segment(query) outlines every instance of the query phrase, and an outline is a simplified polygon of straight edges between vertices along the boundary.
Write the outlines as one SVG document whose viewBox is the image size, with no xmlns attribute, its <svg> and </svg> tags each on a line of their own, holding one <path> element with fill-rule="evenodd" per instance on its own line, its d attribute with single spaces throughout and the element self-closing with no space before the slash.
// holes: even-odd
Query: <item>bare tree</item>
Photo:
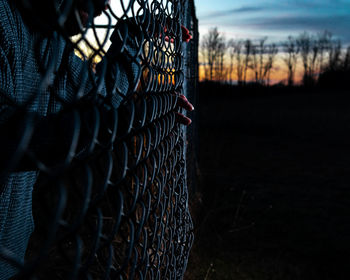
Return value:
<svg viewBox="0 0 350 280">
<path fill-rule="evenodd" d="M 244 70 L 243 63 L 242 51 L 243 45 L 243 41 L 239 40 L 236 41 L 232 39 L 228 42 L 229 57 L 230 61 L 228 72 L 228 78 L 231 83 L 233 83 L 236 72 L 237 82 L 240 86 L 241 85 L 243 81 L 243 68 Z"/>
<path fill-rule="evenodd" d="M 252 44 L 251 47 L 251 57 L 249 67 L 252 71 L 254 75 L 255 81 L 257 83 L 259 83 L 259 68 L 258 47 L 257 45 Z"/>
<path fill-rule="evenodd" d="M 288 85 L 291 86 L 294 84 L 294 78 L 297 65 L 298 56 L 299 50 L 299 46 L 295 38 L 289 35 L 288 40 L 282 43 L 283 51 L 285 52 L 285 56 L 283 59 L 287 67 L 288 71 L 288 76 L 287 81 L 288 79 Z"/>
<path fill-rule="evenodd" d="M 310 64 L 308 76 L 310 77 L 310 80 L 313 84 L 317 80 L 319 73 L 317 70 L 317 65 L 318 59 L 320 52 L 320 48 L 319 41 L 313 36 L 311 36 L 311 49 Z"/>
<path fill-rule="evenodd" d="M 209 80 L 228 81 L 232 83 L 236 78 L 239 85 L 246 84 L 248 79 L 252 78 L 258 85 L 270 84 L 271 74 L 274 68 L 275 60 L 279 50 L 276 44 L 266 44 L 267 36 L 256 42 L 249 39 L 243 41 L 239 40 L 231 40 L 227 42 L 224 36 L 219 32 L 217 28 L 212 28 L 203 38 L 201 44 L 202 65 L 205 71 L 205 78 Z M 343 49 L 340 40 L 332 40 L 332 35 L 329 31 L 325 31 L 314 35 L 306 32 L 301 33 L 298 37 L 289 36 L 281 45 L 283 52 L 282 58 L 287 68 L 287 82 L 289 86 L 295 84 L 295 77 L 298 65 L 301 64 L 303 69 L 303 81 L 304 85 L 314 85 L 319 81 L 321 74 L 324 81 L 331 72 L 348 71 L 350 67 L 350 48 Z M 329 72 L 326 76 L 322 73 Z M 225 63 L 228 58 L 229 62 Z"/>
<path fill-rule="evenodd" d="M 255 82 L 258 84 L 264 84 L 264 78 L 263 76 L 264 72 L 265 58 L 267 50 L 265 43 L 267 39 L 267 37 L 265 37 L 260 40 L 258 44 L 252 44 L 251 49 L 251 56 L 250 67 L 252 70 L 254 74 Z"/>
<path fill-rule="evenodd" d="M 263 37 L 259 42 L 259 58 L 258 75 L 258 79 L 260 84 L 264 84 L 264 76 L 263 78 L 265 60 L 265 55 L 267 51 L 267 48 L 265 44 L 267 40 L 267 37 Z"/>
<path fill-rule="evenodd" d="M 235 54 L 236 48 L 236 43 L 232 38 L 228 43 L 228 49 L 229 53 L 230 63 L 228 71 L 228 77 L 229 81 L 232 85 L 233 81 L 234 73 Z"/>
<path fill-rule="evenodd" d="M 325 66 L 325 61 L 326 55 L 330 47 L 332 40 L 332 33 L 326 30 L 326 31 L 317 34 L 317 39 L 318 37 L 317 43 L 319 47 L 318 65 L 317 70 L 318 74 L 320 74 L 323 72 L 324 72 L 326 65 Z"/>
<path fill-rule="evenodd" d="M 243 73 L 244 69 L 242 53 L 243 43 L 244 45 L 243 41 L 237 41 L 235 45 L 235 50 L 236 66 L 237 79 L 238 85 L 242 85 L 243 83 Z"/>
<path fill-rule="evenodd" d="M 299 48 L 304 70 L 303 79 L 303 85 L 314 85 L 317 80 L 319 76 L 321 67 L 323 67 L 324 47 L 325 42 L 326 42 L 325 38 L 315 37 L 306 32 L 300 34 L 297 40 L 297 43 Z"/>
<path fill-rule="evenodd" d="M 304 84 L 308 83 L 309 79 L 309 74 L 310 70 L 309 69 L 310 67 L 309 62 L 309 58 L 311 50 L 311 40 L 310 35 L 306 32 L 304 32 L 298 36 L 297 43 L 300 50 L 300 53 L 304 70 L 303 78 L 303 82 Z"/>
<path fill-rule="evenodd" d="M 202 41 L 201 47 L 199 49 L 199 54 L 201 58 L 200 66 L 201 65 L 204 72 L 204 78 L 205 80 L 209 80 L 210 78 L 209 68 L 208 61 L 208 57 L 207 50 L 202 46 L 204 45 Z"/>
<path fill-rule="evenodd" d="M 324 67 L 323 72 L 319 76 L 318 80 L 318 84 L 323 87 L 334 88 L 349 88 L 349 82 L 348 80 L 350 72 L 350 45 L 347 49 L 343 48 L 340 40 L 330 40 L 328 45 L 327 52 L 328 57 L 327 62 Z"/>
<path fill-rule="evenodd" d="M 219 35 L 217 29 L 218 28 L 212 28 L 214 29 L 209 30 L 208 34 L 203 37 L 202 42 L 202 52 L 206 70 L 206 79 L 212 80 L 213 78 L 214 64 L 216 57 L 215 50 L 215 46 L 217 42 L 217 39 Z"/>
<path fill-rule="evenodd" d="M 264 72 L 263 77 L 266 81 L 266 83 L 269 87 L 270 84 L 271 72 L 273 68 L 273 64 L 274 64 L 276 56 L 278 53 L 278 48 L 275 43 L 267 46 L 267 51 L 266 49 L 267 54 L 267 58 L 264 64 Z"/>
<path fill-rule="evenodd" d="M 225 50 L 226 43 L 225 42 L 225 38 L 219 33 L 216 27 L 209 30 L 208 34 L 204 36 L 201 43 L 202 53 L 203 58 L 205 66 L 206 79 L 213 80 L 218 77 L 217 71 L 221 71 L 223 69 L 224 61 L 224 54 L 222 54 Z"/>
<path fill-rule="evenodd" d="M 344 57 L 343 66 L 344 71 L 349 71 L 350 69 L 350 45 L 347 49 Z"/>
<path fill-rule="evenodd" d="M 227 51 L 228 46 L 227 44 L 224 36 L 222 36 L 217 46 L 217 58 L 215 62 L 215 79 L 219 81 L 223 81 L 226 80 L 227 76 L 227 73 L 225 65 L 225 55 Z"/>
<path fill-rule="evenodd" d="M 244 84 L 246 84 L 247 76 L 248 69 L 250 68 L 251 57 L 252 49 L 252 43 L 250 39 L 248 39 L 244 41 L 244 61 L 243 76 L 243 80 Z"/>
<path fill-rule="evenodd" d="M 329 47 L 328 63 L 327 70 L 337 70 L 341 61 L 341 57 L 342 45 L 340 40 L 335 40 L 337 41 L 332 41 Z"/>
</svg>

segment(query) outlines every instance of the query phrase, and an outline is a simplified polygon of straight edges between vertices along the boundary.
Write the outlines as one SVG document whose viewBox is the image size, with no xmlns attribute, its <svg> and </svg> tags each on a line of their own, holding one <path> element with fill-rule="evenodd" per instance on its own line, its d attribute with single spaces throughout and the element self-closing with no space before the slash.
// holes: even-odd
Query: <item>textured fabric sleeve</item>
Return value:
<svg viewBox="0 0 350 280">
<path fill-rule="evenodd" d="M 0 47 L 0 129 L 1 133 L 0 142 L 0 248 L 16 258 L 19 262 L 23 262 L 25 252 L 30 235 L 33 230 L 33 222 L 31 212 L 32 207 L 31 200 L 32 188 L 36 179 L 36 172 L 27 172 L 6 174 L 6 180 L 3 176 L 10 163 L 10 157 L 14 155 L 14 150 L 19 139 L 15 129 L 10 130 L 7 125 L 14 116 L 14 114 L 19 113 L 18 106 L 15 101 L 15 95 L 12 70 L 6 54 L 2 47 Z M 0 279 L 8 279 L 17 272 L 17 268 L 0 258 Z M 19 126 L 16 131 L 20 131 Z"/>
<path fill-rule="evenodd" d="M 62 150 L 60 147 L 66 148 L 68 145 L 65 131 L 70 129 L 61 123 L 66 122 L 69 116 L 59 118 L 57 113 L 47 117 L 39 117 L 39 115 L 33 112 L 28 112 L 26 108 L 19 105 L 17 99 L 21 99 L 26 94 L 19 85 L 15 85 L 13 81 L 13 75 L 11 67 L 16 67 L 15 63 L 10 62 L 4 50 L 0 47 L 0 130 L 3 134 L 0 138 L 0 180 L 4 178 L 11 171 L 37 170 L 35 164 L 27 157 L 26 153 L 38 155 L 39 157 L 43 157 L 48 154 L 55 161 L 55 153 L 62 156 Z M 54 145 L 58 143 L 59 141 L 60 145 Z"/>
<path fill-rule="evenodd" d="M 21 113 L 18 105 L 17 105 L 15 101 L 15 87 L 13 81 L 13 77 L 11 69 L 10 64 L 4 50 L 0 46 L 0 129 L 1 133 L 0 142 L 0 180 L 8 168 L 9 163 L 14 160 L 10 158 L 15 154 L 16 149 L 21 141 L 21 137 L 19 135 L 19 131 L 23 132 L 23 126 L 18 125 L 15 129 L 12 125 L 11 120 Z"/>
<path fill-rule="evenodd" d="M 67 61 L 71 64 L 66 64 L 63 60 L 58 71 L 62 71 L 61 75 L 58 74 L 57 80 L 59 85 L 54 85 L 64 89 L 64 98 L 67 103 L 60 112 L 53 113 L 43 116 L 35 112 L 28 112 L 27 109 L 17 106 L 13 99 L 14 94 L 25 95 L 25 93 L 16 91 L 12 81 L 11 68 L 4 52 L 0 48 L 0 131 L 5 132 L 0 139 L 0 180 L 12 172 L 37 170 L 39 161 L 43 163 L 48 167 L 58 166 L 70 157 L 81 153 L 92 140 L 88 125 L 93 125 L 95 121 L 94 118 L 96 112 L 94 104 L 97 104 L 96 99 L 103 98 L 99 95 L 93 97 L 90 93 L 93 87 L 94 87 L 87 76 L 84 76 L 87 71 L 83 62 L 71 52 L 67 52 Z M 98 108 L 100 115 L 104 115 L 108 113 L 108 108 Z M 59 93 L 63 90 L 57 90 Z M 68 154 L 73 151 L 72 155 Z M 74 150 L 74 145 L 77 145 Z"/>
<path fill-rule="evenodd" d="M 9 63 L 5 54 L 2 48 L 0 48 L 0 123 L 3 123 L 13 112 L 13 105 L 14 107 L 15 103 L 13 100 L 14 96 L 14 88 L 11 70 Z"/>
<path fill-rule="evenodd" d="M 109 40 L 113 43 L 112 44 L 102 62 L 97 66 L 97 75 L 102 78 L 103 84 L 105 84 L 107 95 L 111 100 L 111 104 L 114 108 L 118 108 L 123 101 L 126 98 L 135 91 L 139 81 L 141 73 L 141 63 L 138 52 L 141 49 L 142 39 L 133 32 L 133 25 L 130 20 L 119 21 Z"/>
</svg>

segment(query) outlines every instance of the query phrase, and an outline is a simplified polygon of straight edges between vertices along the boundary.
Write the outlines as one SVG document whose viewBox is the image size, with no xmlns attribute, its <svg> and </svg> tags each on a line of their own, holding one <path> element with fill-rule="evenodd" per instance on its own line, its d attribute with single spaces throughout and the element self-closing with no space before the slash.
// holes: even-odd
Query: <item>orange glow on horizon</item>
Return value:
<svg viewBox="0 0 350 280">
<path fill-rule="evenodd" d="M 271 72 L 270 80 L 270 84 L 272 85 L 280 83 L 282 83 L 286 84 L 287 82 L 287 68 L 281 57 L 281 55 L 278 55 L 278 56 Z M 297 66 L 296 72 L 295 75 L 295 84 L 300 84 L 302 79 L 303 74 L 303 70 L 300 61 Z M 205 79 L 205 69 L 203 63 L 200 63 L 199 70 L 199 81 L 204 81 Z M 254 82 L 255 80 L 254 74 L 250 68 L 247 73 L 247 82 Z M 237 76 L 236 71 L 234 71 L 233 76 L 233 81 L 237 83 Z M 225 68 L 227 72 L 229 71 L 230 67 L 226 62 Z M 223 80 L 225 81 L 230 81 L 230 80 L 227 74 L 227 78 Z"/>
</svg>

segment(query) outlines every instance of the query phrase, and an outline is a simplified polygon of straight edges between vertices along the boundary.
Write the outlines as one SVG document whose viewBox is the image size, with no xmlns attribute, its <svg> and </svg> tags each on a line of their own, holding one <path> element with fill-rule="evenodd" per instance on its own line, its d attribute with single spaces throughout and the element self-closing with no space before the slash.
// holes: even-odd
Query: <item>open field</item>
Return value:
<svg viewBox="0 0 350 280">
<path fill-rule="evenodd" d="M 270 93 L 239 93 L 239 88 L 219 89 L 211 85 L 206 85 L 204 93 L 202 84 L 199 109 L 200 141 L 200 187 L 202 191 L 202 210 L 196 221 L 196 243 L 193 250 L 186 279 L 229 279 L 246 280 L 250 279 L 263 280 L 271 279 L 333 280 L 350 279 L 350 94 L 338 92 L 317 93 L 285 91 L 281 88 Z"/>
</svg>

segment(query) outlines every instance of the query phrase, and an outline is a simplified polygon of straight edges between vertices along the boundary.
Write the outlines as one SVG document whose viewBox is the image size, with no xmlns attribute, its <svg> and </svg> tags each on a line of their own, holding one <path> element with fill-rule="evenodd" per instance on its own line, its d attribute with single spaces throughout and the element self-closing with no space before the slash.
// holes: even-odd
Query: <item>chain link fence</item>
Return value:
<svg viewBox="0 0 350 280">
<path fill-rule="evenodd" d="M 182 109 L 178 104 L 179 94 L 184 94 L 196 104 L 198 69 L 197 57 L 198 33 L 193 1 L 157 0 L 94 0 L 88 1 L 72 0 L 0 0 L 0 133 L 0 279 L 182 279 L 193 240 L 193 226 L 188 206 L 187 177 L 190 187 L 195 185 L 194 173 L 196 126 L 184 129 L 177 120 L 177 115 Z M 193 40 L 189 43 L 183 43 L 184 25 L 192 32 Z M 186 153 L 189 160 L 186 170 Z"/>
</svg>

